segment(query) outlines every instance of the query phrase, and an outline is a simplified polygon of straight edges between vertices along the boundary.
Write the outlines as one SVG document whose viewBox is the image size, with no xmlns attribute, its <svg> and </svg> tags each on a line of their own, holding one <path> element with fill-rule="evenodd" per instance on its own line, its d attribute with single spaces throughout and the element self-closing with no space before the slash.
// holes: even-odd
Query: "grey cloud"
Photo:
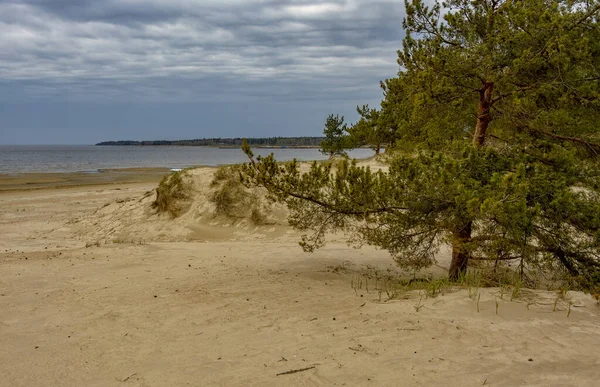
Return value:
<svg viewBox="0 0 600 387">
<path fill-rule="evenodd" d="M 0 90 L 19 89 L 25 95 L 44 98 L 68 95 L 91 100 L 136 98 L 161 101 L 227 101 L 259 98 L 272 101 L 315 100 L 334 101 L 348 99 L 372 100 L 379 93 L 377 81 L 394 75 L 397 70 L 395 49 L 400 48 L 402 9 L 401 0 L 274 1 L 266 0 L 203 1 L 181 0 L 102 0 L 89 1 L 63 0 L 0 0 Z"/>
</svg>

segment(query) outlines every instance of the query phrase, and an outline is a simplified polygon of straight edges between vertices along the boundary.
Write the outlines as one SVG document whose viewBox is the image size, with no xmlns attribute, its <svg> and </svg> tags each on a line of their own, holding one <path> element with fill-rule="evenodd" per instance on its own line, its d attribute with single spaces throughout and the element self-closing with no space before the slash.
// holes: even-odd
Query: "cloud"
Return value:
<svg viewBox="0 0 600 387">
<path fill-rule="evenodd" d="M 397 70 L 395 50 L 400 49 L 402 9 L 401 0 L 331 0 L 327 1 L 221 0 L 0 0 L 0 89 L 18 90 L 22 95 L 43 98 L 55 98 L 67 95 L 91 100 L 122 99 L 185 101 L 240 101 L 246 99 L 263 99 L 272 101 L 370 99 L 379 94 L 377 81 L 394 75 Z"/>
</svg>

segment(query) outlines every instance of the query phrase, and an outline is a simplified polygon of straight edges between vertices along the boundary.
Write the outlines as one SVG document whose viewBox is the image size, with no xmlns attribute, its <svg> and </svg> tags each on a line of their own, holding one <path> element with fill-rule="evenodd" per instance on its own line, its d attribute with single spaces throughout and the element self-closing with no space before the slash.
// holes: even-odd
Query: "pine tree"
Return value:
<svg viewBox="0 0 600 387">
<path fill-rule="evenodd" d="M 244 168 L 246 182 L 265 186 L 276 198 L 289 204 L 291 225 L 307 232 L 301 243 L 308 252 L 323 245 L 327 230 L 344 230 L 350 233 L 352 242 L 372 244 L 388 250 L 400 266 L 418 269 L 431 265 L 439 248 L 447 243 L 453 248 L 449 279 L 456 280 L 466 272 L 470 260 L 515 261 L 523 268 L 565 271 L 589 287 L 600 282 L 600 30 L 598 22 L 600 7 L 599 1 L 511 0 L 450 0 L 427 7 L 422 0 L 406 1 L 405 38 L 398 54 L 399 76 L 385 82 L 382 109 L 394 121 L 396 154 L 390 159 L 388 172 L 372 171 L 347 161 L 335 170 L 329 165 L 313 164 L 309 173 L 300 175 L 295 161 L 279 168 L 272 157 L 253 160 Z"/>
<path fill-rule="evenodd" d="M 330 114 L 326 120 L 325 127 L 323 131 L 325 138 L 321 143 L 321 152 L 330 156 L 330 158 L 336 155 L 346 155 L 345 149 L 350 148 L 347 130 L 348 132 L 347 124 L 344 123 L 344 117 L 342 116 Z"/>
<path fill-rule="evenodd" d="M 351 126 L 348 130 L 351 142 L 357 147 L 365 145 L 369 145 L 374 150 L 376 155 L 379 155 L 383 146 L 389 146 L 394 140 L 396 126 L 390 115 L 384 110 L 371 109 L 367 104 L 357 108 L 357 112 L 361 117 L 358 122 Z"/>
</svg>

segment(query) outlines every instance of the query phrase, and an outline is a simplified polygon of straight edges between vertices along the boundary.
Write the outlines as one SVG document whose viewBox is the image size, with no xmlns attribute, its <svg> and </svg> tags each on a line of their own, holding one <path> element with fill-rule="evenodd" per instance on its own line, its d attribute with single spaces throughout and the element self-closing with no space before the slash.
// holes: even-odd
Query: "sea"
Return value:
<svg viewBox="0 0 600 387">
<path fill-rule="evenodd" d="M 41 173 L 58 173 L 79 172 L 96 173 L 106 169 L 135 168 L 167 168 L 171 169 L 198 166 L 216 166 L 244 162 L 248 159 L 241 149 L 224 149 L 208 147 L 180 146 L 110 146 L 76 145 L 0 145 L 0 174 Z M 252 150 L 255 155 L 267 156 L 272 152 L 278 161 L 288 161 L 294 159 L 301 161 L 316 160 L 324 160 L 329 158 L 314 148 L 307 149 L 287 148 L 257 148 Z M 373 156 L 374 152 L 369 149 L 359 149 L 348 152 L 350 157 L 360 159 Z"/>
</svg>

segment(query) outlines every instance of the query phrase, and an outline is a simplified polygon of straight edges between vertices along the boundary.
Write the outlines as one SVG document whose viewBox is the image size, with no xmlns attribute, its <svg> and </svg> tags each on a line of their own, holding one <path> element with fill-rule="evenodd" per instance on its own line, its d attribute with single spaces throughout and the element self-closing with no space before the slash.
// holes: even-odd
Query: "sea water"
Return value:
<svg viewBox="0 0 600 387">
<path fill-rule="evenodd" d="M 83 145 L 39 145 L 35 146 L 27 145 L 0 145 L 0 174 L 10 174 L 34 172 L 85 172 L 94 173 L 104 169 L 135 168 L 184 168 L 194 166 L 214 166 L 244 162 L 248 159 L 241 149 L 223 149 L 208 147 L 180 146 L 105 146 Z M 317 149 L 297 149 L 293 148 L 277 149 L 255 148 L 253 154 L 264 156 L 274 153 L 275 158 L 279 161 L 286 161 L 296 159 L 301 161 L 314 160 L 323 160 L 329 158 Z M 355 158 L 369 158 L 375 153 L 369 149 L 358 149 L 349 152 L 349 156 Z"/>
</svg>

